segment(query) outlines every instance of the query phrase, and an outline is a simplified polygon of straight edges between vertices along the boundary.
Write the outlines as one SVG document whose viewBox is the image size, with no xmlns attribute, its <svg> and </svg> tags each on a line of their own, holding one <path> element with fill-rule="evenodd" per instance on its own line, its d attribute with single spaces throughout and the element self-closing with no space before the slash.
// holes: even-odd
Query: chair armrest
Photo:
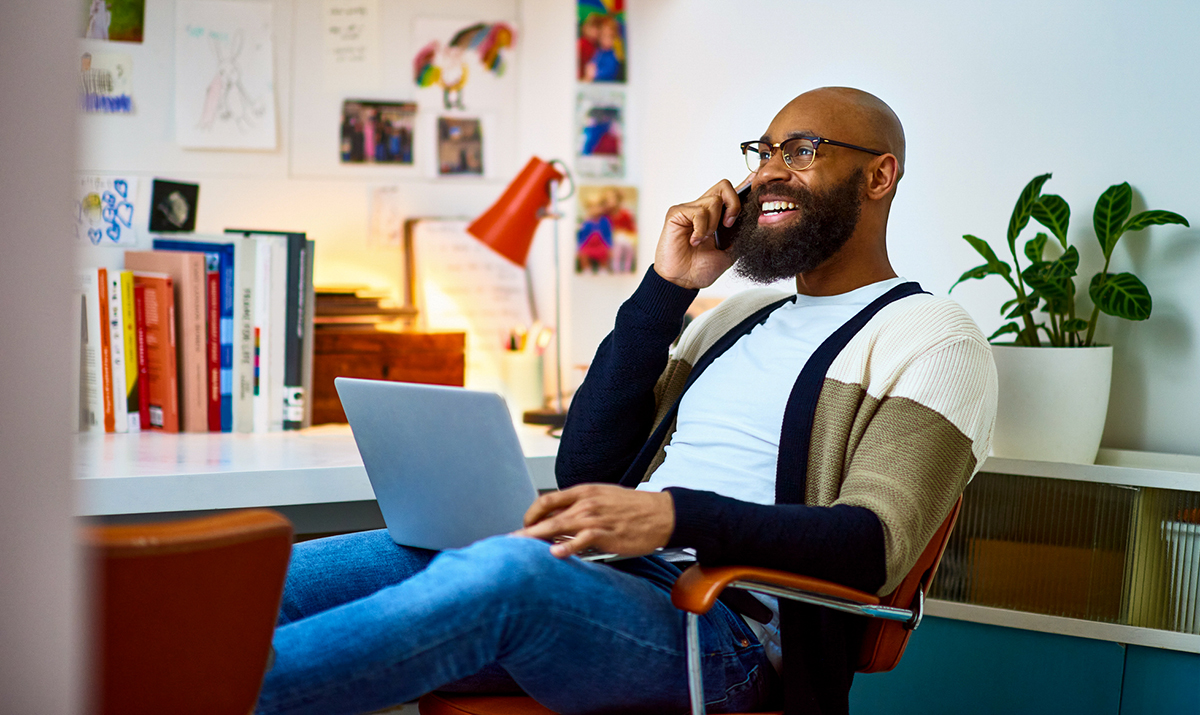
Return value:
<svg viewBox="0 0 1200 715">
<path fill-rule="evenodd" d="M 725 588 L 732 585 L 748 590 L 769 593 L 787 598 L 789 594 L 778 591 L 790 592 L 796 595 L 811 594 L 822 596 L 865 606 L 872 606 L 880 603 L 878 597 L 849 587 L 823 580 L 782 571 L 755 567 L 735 566 L 704 568 L 699 565 L 692 565 L 679 577 L 672 591 L 672 602 L 677 608 L 699 614 L 707 613 Z M 756 589 L 755 585 L 763 585 L 769 589 Z"/>
</svg>

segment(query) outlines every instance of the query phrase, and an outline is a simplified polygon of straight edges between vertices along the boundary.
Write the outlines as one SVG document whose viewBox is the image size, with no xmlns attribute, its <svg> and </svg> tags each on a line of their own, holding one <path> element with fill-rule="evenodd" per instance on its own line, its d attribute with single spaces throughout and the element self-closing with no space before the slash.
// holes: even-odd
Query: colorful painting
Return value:
<svg viewBox="0 0 1200 715">
<path fill-rule="evenodd" d="M 134 177 L 118 177 L 87 175 L 79 178 L 76 194 L 75 208 L 76 212 L 76 235 L 79 240 L 86 240 L 93 245 L 130 245 L 137 243 L 137 232 L 134 226 L 134 216 L 138 199 L 138 179 Z"/>
<path fill-rule="evenodd" d="M 637 232 L 637 207 L 638 193 L 635 187 L 602 185 L 598 186 L 581 186 L 578 191 L 576 250 L 575 266 L 578 273 L 600 273 L 627 274 L 636 272 Z"/>
<path fill-rule="evenodd" d="M 413 136 L 416 105 L 411 102 L 377 102 L 354 100 L 346 100 L 343 105 L 340 142 L 341 163 L 384 163 L 413 165 Z"/>
<path fill-rule="evenodd" d="M 144 11 L 145 0 L 84 0 L 81 6 L 83 10 L 83 37 L 89 39 L 141 43 L 143 39 Z"/>
<path fill-rule="evenodd" d="M 483 140 L 480 120 L 475 118 L 438 117 L 438 174 L 444 176 L 460 175 L 479 176 L 484 175 L 483 158 Z"/>
<path fill-rule="evenodd" d="M 500 76 L 504 74 L 506 67 L 506 56 L 515 43 L 516 35 L 511 25 L 502 22 L 492 23 L 479 22 L 462 25 L 452 24 L 456 29 L 442 37 L 438 36 L 423 43 L 414 60 L 414 81 L 419 88 L 440 88 L 444 110 L 467 109 L 465 100 L 466 88 L 474 74 Z M 424 21 L 418 32 L 439 32 L 430 26 L 434 21 Z"/>
<path fill-rule="evenodd" d="M 578 21 L 577 51 L 579 81 L 587 82 L 625 82 L 627 73 L 626 38 L 624 0 L 577 0 Z"/>
<path fill-rule="evenodd" d="M 576 120 L 576 171 L 581 177 L 609 179 L 624 177 L 624 93 L 617 89 L 593 86 L 582 86 L 577 97 Z"/>
<path fill-rule="evenodd" d="M 128 114 L 133 113 L 133 102 L 131 94 L 132 80 L 132 57 L 124 53 L 85 53 L 81 56 L 80 67 L 80 87 L 82 108 L 88 113 L 105 113 Z"/>
</svg>

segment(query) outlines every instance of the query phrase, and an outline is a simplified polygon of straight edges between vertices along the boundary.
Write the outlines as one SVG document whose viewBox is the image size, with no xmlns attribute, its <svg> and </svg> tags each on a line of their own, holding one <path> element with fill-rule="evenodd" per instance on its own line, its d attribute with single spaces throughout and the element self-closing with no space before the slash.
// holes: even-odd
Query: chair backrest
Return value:
<svg viewBox="0 0 1200 715">
<path fill-rule="evenodd" d="M 265 671 L 292 544 L 292 526 L 286 518 L 269 510 L 249 510 L 170 523 L 88 527 L 83 536 L 94 575 L 92 669 L 92 713 L 127 715 L 162 714 L 247 715 L 254 707 Z"/>
<path fill-rule="evenodd" d="M 951 509 L 945 520 L 934 535 L 909 573 L 893 592 L 880 599 L 881 605 L 908 608 L 914 607 L 918 592 L 926 594 L 947 545 L 950 534 L 957 519 L 962 501 L 961 495 Z M 905 623 L 874 618 L 868 622 L 856 670 L 865 673 L 889 671 L 897 665 L 905 649 L 912 631 Z"/>
</svg>

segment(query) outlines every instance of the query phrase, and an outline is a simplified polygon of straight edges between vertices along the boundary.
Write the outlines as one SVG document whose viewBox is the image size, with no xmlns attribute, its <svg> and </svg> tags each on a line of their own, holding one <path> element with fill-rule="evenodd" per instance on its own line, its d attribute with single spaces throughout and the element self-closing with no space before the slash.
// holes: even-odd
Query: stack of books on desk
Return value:
<svg viewBox="0 0 1200 715">
<path fill-rule="evenodd" d="M 123 269 L 86 269 L 80 276 L 79 426 L 82 431 L 124 432 L 154 430 L 173 432 L 262 432 L 302 428 L 308 421 L 305 399 L 311 380 L 313 300 L 312 289 L 313 244 L 304 234 L 230 230 L 218 236 L 155 237 L 152 251 L 126 251 Z"/>
</svg>

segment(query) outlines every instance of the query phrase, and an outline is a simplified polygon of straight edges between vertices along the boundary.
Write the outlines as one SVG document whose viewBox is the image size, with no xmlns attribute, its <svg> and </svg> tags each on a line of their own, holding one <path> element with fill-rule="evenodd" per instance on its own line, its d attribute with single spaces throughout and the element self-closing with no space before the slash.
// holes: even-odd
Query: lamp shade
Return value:
<svg viewBox="0 0 1200 715">
<path fill-rule="evenodd" d="M 542 216 L 541 210 L 550 204 L 549 182 L 563 180 L 563 175 L 550 164 L 534 156 L 506 189 L 494 205 L 472 223 L 466 231 L 501 255 L 523 268 L 539 221 Z"/>
</svg>

